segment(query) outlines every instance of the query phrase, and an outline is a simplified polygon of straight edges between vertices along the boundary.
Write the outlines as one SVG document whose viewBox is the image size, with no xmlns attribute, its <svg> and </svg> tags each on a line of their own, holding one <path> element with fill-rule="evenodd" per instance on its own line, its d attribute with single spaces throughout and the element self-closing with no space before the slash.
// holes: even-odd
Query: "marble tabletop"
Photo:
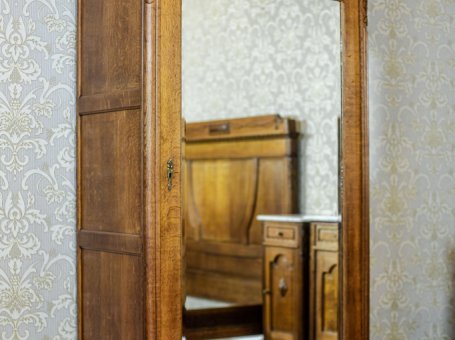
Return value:
<svg viewBox="0 0 455 340">
<path fill-rule="evenodd" d="M 330 216 L 318 215 L 258 215 L 257 218 L 258 221 L 284 222 L 304 223 L 312 222 L 341 223 L 341 215 Z"/>
</svg>

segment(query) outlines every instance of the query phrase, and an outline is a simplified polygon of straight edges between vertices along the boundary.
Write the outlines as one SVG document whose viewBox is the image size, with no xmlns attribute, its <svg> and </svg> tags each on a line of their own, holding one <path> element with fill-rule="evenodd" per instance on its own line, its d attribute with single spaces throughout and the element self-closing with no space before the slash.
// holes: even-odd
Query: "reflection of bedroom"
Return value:
<svg viewBox="0 0 455 340">
<path fill-rule="evenodd" d="M 325 308 L 329 313 L 323 321 L 307 316 L 310 323 L 326 322 L 327 333 L 337 333 L 338 203 L 339 118 L 341 114 L 340 4 L 332 1 L 233 1 L 183 0 L 182 19 L 182 114 L 186 123 L 184 153 L 183 188 L 185 248 L 185 287 L 187 312 L 259 305 L 264 309 L 264 322 L 268 323 L 266 308 L 278 309 L 269 314 L 310 314 L 310 302 L 304 289 L 313 289 L 316 295 L 321 289 L 327 291 Z M 268 325 L 250 339 L 272 338 L 281 331 L 298 340 L 303 333 L 297 326 L 289 327 L 290 321 L 278 318 L 269 321 L 278 329 Z M 316 247 L 322 247 L 316 264 L 294 257 L 299 252 L 316 253 Z M 324 287 L 315 276 L 308 278 L 310 267 L 329 280 Z M 310 246 L 309 241 L 318 233 L 329 236 L 320 243 Z M 315 282 L 307 287 L 303 282 L 307 279 Z M 281 292 L 275 297 L 274 288 Z"/>
<path fill-rule="evenodd" d="M 337 120 L 341 112 L 340 22 L 339 13 L 339 3 L 331 1 L 318 1 L 283 0 L 273 1 L 183 0 L 182 17 L 182 115 L 188 123 L 211 120 L 241 118 L 269 114 L 278 114 L 295 119 L 302 123 L 302 132 L 300 160 L 300 212 L 315 215 L 333 215 L 338 213 L 337 130 Z"/>
</svg>

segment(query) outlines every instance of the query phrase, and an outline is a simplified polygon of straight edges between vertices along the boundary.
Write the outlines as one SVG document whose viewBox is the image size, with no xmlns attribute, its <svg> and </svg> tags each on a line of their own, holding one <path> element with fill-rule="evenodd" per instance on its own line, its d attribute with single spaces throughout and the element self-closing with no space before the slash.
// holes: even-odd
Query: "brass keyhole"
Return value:
<svg viewBox="0 0 455 340">
<path fill-rule="evenodd" d="M 279 282 L 279 288 L 281 296 L 284 297 L 286 294 L 288 290 L 288 288 L 286 282 L 284 278 L 281 278 Z"/>
<path fill-rule="evenodd" d="M 172 159 L 169 159 L 167 163 L 167 174 L 168 186 L 168 190 L 169 192 L 172 188 L 172 183 L 174 171 L 174 164 Z"/>
</svg>

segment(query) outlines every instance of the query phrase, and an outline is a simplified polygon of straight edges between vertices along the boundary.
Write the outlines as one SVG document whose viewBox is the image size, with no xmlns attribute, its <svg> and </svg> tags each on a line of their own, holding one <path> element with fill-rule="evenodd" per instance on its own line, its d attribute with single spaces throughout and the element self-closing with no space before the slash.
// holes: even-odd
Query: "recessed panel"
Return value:
<svg viewBox="0 0 455 340">
<path fill-rule="evenodd" d="M 134 110 L 82 116 L 81 121 L 81 193 L 82 229 L 94 231 L 105 231 L 121 233 L 139 234 L 141 225 L 141 186 L 142 178 L 141 173 L 142 163 L 141 114 L 139 110 Z"/>
<path fill-rule="evenodd" d="M 339 269 L 337 265 L 335 264 L 322 273 L 321 284 L 321 294 L 320 298 L 321 302 L 320 316 L 321 320 L 321 326 L 320 333 L 337 333 L 338 329 L 338 273 Z M 318 258 L 323 266 L 328 264 L 324 263 L 327 259 L 332 260 L 332 264 L 337 262 L 337 253 L 326 253 L 324 260 L 320 257 Z"/>
<path fill-rule="evenodd" d="M 205 240 L 242 243 L 247 243 L 248 228 L 254 217 L 253 211 L 256 198 L 257 178 L 257 159 L 235 160 L 214 160 L 194 161 L 189 164 L 190 182 L 190 208 L 196 209 L 197 219 L 193 218 L 187 222 L 200 221 L 200 239 Z"/>
<path fill-rule="evenodd" d="M 141 83 L 141 44 L 142 40 L 141 27 L 142 0 L 111 0 L 107 1 L 81 0 L 81 10 L 80 41 L 81 59 L 79 63 L 81 72 L 81 96 L 87 96 L 99 94 L 111 94 L 115 92 L 139 88 Z"/>
<path fill-rule="evenodd" d="M 83 250 L 81 255 L 82 311 L 82 339 L 116 339 L 120 340 L 131 339 L 143 339 L 143 295 L 139 283 L 142 279 L 142 264 L 141 257 L 128 255 Z"/>
<path fill-rule="evenodd" d="M 294 265 L 291 250 L 280 250 L 282 254 L 277 255 L 274 261 L 268 265 L 271 265 L 270 272 L 271 301 L 272 319 L 271 329 L 274 331 L 292 332 L 295 326 L 292 313 L 286 313 L 283 311 L 293 311 L 294 299 L 293 291 L 294 287 L 292 279 L 293 279 Z"/>
</svg>

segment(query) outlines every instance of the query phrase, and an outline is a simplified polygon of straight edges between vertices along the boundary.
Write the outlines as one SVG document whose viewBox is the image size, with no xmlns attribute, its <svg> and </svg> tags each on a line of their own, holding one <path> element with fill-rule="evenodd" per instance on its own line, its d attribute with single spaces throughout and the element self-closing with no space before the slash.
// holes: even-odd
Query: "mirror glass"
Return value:
<svg viewBox="0 0 455 340">
<path fill-rule="evenodd" d="M 295 323 L 289 315 L 299 313 L 317 328 L 326 329 L 330 339 L 336 338 L 337 316 L 338 248 L 330 246 L 330 242 L 337 243 L 339 214 L 338 166 L 339 156 L 339 124 L 341 113 L 341 60 L 340 3 L 332 0 L 182 0 L 182 110 L 185 123 L 183 184 L 184 188 L 184 208 L 186 321 L 198 316 L 216 321 L 199 324 L 209 329 L 226 318 L 241 319 L 245 315 L 260 313 L 261 330 L 228 333 L 213 338 L 249 335 L 253 339 L 276 338 L 272 333 L 287 339 L 304 338 L 303 331 L 291 331 Z M 324 299 L 336 302 L 323 306 L 329 315 L 323 315 L 321 320 L 316 319 L 317 298 L 309 299 L 311 284 L 325 294 Z M 325 256 L 301 255 L 319 241 L 328 246 Z M 312 278 L 309 273 L 318 269 L 322 275 Z M 187 338 L 211 338 L 206 334 Z M 313 330 L 312 338 L 317 339 L 319 332 Z M 287 305 L 288 297 L 298 302 Z M 311 227 L 311 222 L 319 222 L 318 226 Z M 319 236 L 313 236 L 312 227 Z"/>
</svg>

